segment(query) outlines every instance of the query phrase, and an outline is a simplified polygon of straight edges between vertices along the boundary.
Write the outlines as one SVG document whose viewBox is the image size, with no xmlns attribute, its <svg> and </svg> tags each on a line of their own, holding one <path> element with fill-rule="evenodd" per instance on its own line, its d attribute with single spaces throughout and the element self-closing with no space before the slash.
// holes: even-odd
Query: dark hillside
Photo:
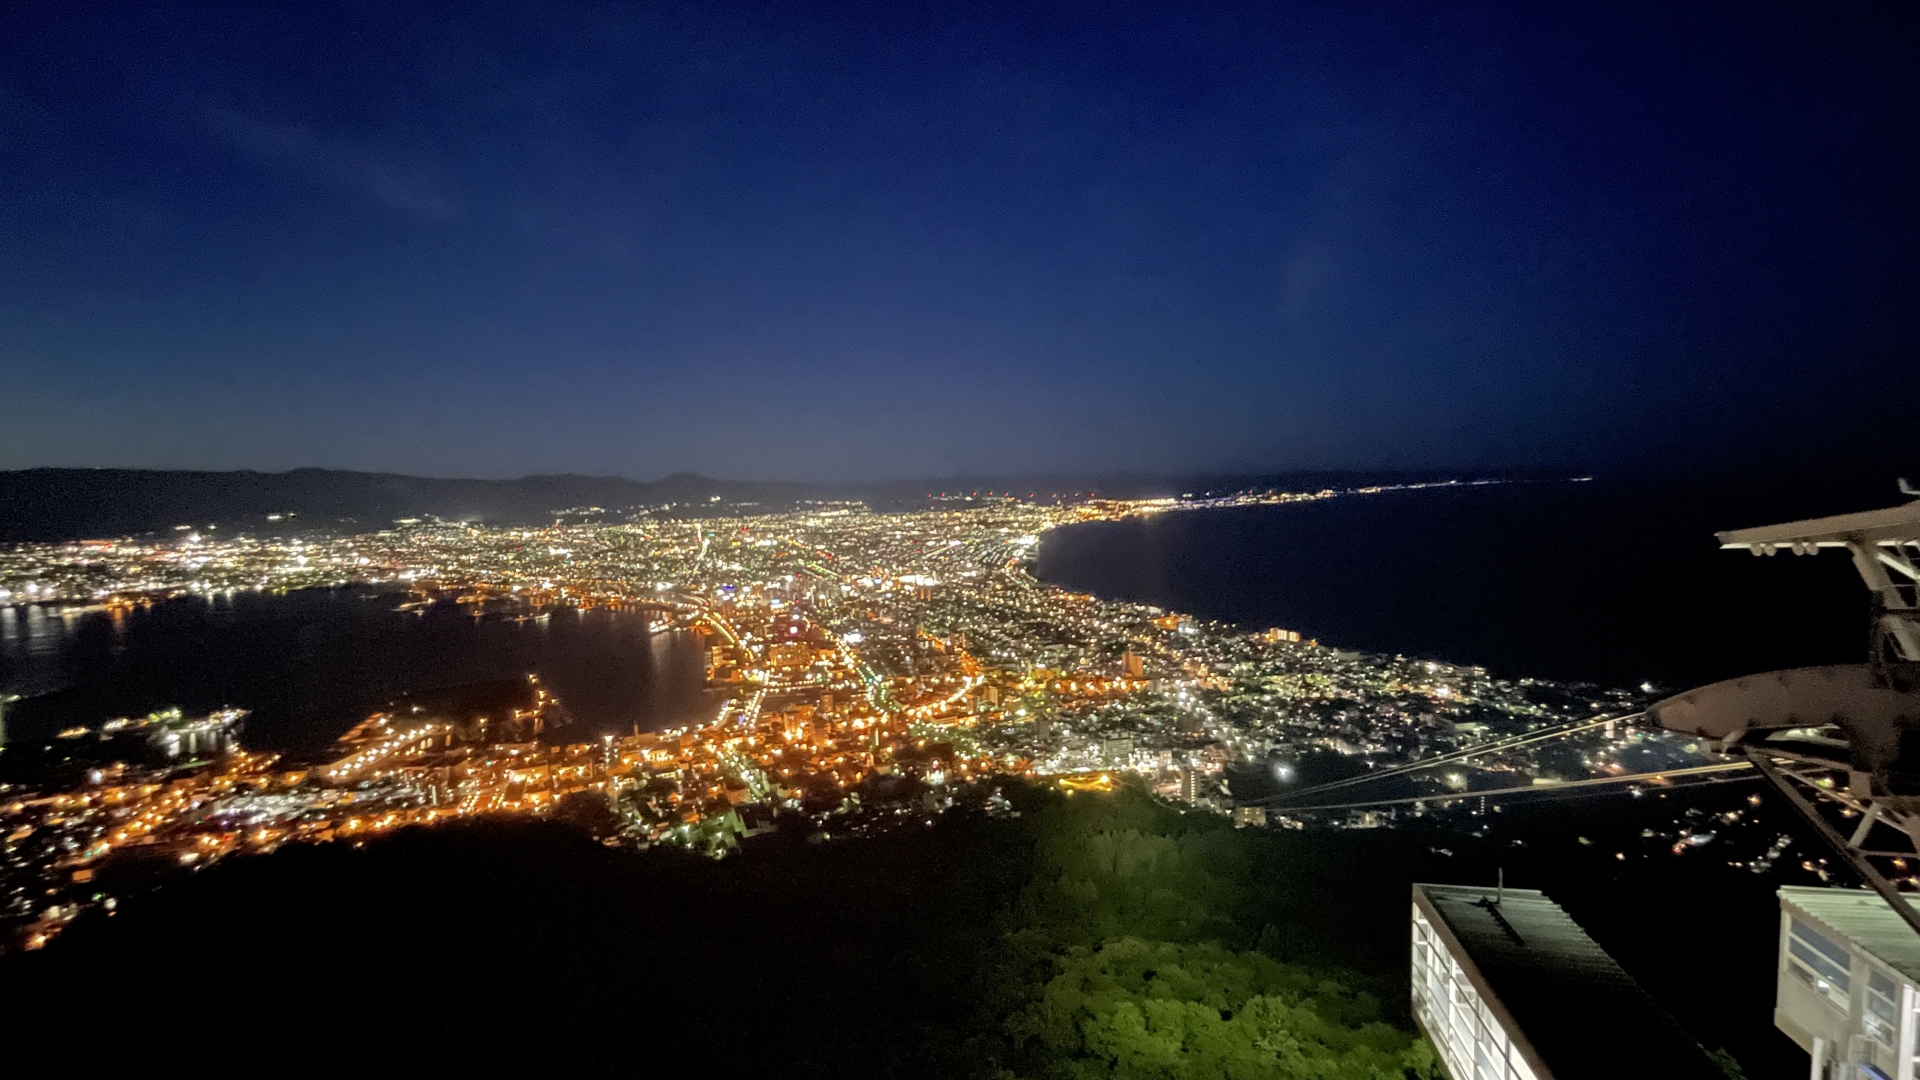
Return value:
<svg viewBox="0 0 1920 1080">
<path fill-rule="evenodd" d="M 1020 816 L 987 816 L 974 790 L 934 828 L 817 844 L 796 833 L 759 838 L 721 863 L 660 851 L 639 855 L 609 850 L 559 826 L 492 823 L 405 833 L 360 848 L 300 848 L 229 864 L 122 903 L 119 914 L 79 924 L 45 950 L 0 961 L 0 999 L 22 1053 L 84 1044 L 90 1067 L 133 1061 L 160 1043 L 210 1064 L 309 1059 L 387 1070 L 411 1066 L 643 1071 L 670 1062 L 724 1076 L 1034 1077 L 1295 1076 L 1264 1047 L 1294 1044 L 1327 1080 L 1425 1075 L 1425 1055 L 1406 1023 L 1407 886 L 1412 880 L 1483 882 L 1504 864 L 1508 883 L 1546 889 L 1709 1046 L 1728 1046 L 1757 1078 L 1791 1075 L 1791 1048 L 1770 1028 L 1773 881 L 1635 841 L 1641 821 L 1584 803 L 1494 815 L 1482 841 L 1420 827 L 1320 835 L 1233 829 L 1217 815 L 1176 812 L 1138 794 L 1064 797 L 1048 790 L 1006 786 Z M 1738 803 L 1751 788 L 1726 784 L 1688 797 Z M 1678 897 L 1706 913 L 1673 914 Z"/>
<path fill-rule="evenodd" d="M 93 1045 L 91 1065 L 185 1039 L 207 1061 L 284 1060 L 314 1054 L 362 1066 L 619 1068 L 651 1061 L 700 1062 L 715 1075 L 884 1076 L 1133 1075 L 1112 1023 L 1149 999 L 1175 1001 L 1195 1013 L 1181 1020 L 1194 1059 L 1235 1046 L 1257 1078 L 1284 1074 L 1258 1038 L 1291 1029 L 1330 1079 L 1421 1073 L 1422 1048 L 1353 982 L 1342 984 L 1254 949 L 1261 932 L 1244 921 L 1246 840 L 1215 817 L 1177 815 L 1138 798 L 1077 800 L 1025 789 L 1011 792 L 1025 815 L 993 819 L 963 807 L 933 829 L 821 844 L 782 834 L 718 863 L 661 851 L 642 856 L 608 850 L 557 825 L 486 824 L 401 834 L 365 847 L 300 848 L 228 864 L 124 903 L 118 914 L 75 927 L 45 951 L 0 962 L 0 1006 L 43 1048 L 104 1029 L 130 1036 Z M 1129 969 L 1133 980 L 1103 993 L 1096 986 Z"/>
</svg>

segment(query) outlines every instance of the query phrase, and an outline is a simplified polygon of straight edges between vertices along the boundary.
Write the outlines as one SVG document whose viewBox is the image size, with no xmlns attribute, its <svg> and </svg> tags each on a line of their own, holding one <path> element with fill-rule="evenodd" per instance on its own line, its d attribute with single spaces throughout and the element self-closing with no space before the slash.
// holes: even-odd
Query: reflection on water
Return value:
<svg viewBox="0 0 1920 1080">
<path fill-rule="evenodd" d="M 351 589 L 303 591 L 282 596 L 247 594 L 213 600 L 181 599 L 133 610 L 0 608 L 0 694 L 20 694 L 25 699 L 7 708 L 7 725 L 14 738 L 42 738 L 61 728 L 178 705 L 190 712 L 230 705 L 253 710 L 244 741 L 253 748 L 304 750 L 329 742 L 362 717 L 402 692 L 536 672 L 556 692 L 579 726 L 578 738 L 604 731 L 671 727 L 711 719 L 719 703 L 704 687 L 704 652 L 699 636 L 683 631 L 652 633 L 645 612 L 563 610 L 542 621 L 476 620 L 449 604 L 414 613 L 393 611 L 403 597 Z"/>
</svg>

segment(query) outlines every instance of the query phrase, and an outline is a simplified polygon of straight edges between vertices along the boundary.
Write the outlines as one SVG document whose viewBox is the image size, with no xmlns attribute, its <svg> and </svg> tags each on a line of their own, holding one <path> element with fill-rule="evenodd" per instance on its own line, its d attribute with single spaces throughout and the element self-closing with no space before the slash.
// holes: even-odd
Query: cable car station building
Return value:
<svg viewBox="0 0 1920 1080">
<path fill-rule="evenodd" d="M 1781 916 L 1775 1025 L 1811 1055 L 1810 1076 L 1834 1080 L 1909 1080 L 1916 1079 L 1916 1040 L 1920 1038 L 1920 936 L 1879 896 L 1864 890 L 1790 886 L 1779 889 Z"/>
</svg>

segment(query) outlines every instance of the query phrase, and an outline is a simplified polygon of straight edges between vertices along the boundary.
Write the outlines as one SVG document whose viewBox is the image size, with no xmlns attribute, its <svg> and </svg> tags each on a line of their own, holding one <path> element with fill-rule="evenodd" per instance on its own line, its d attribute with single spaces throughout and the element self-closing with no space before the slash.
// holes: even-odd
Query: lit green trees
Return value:
<svg viewBox="0 0 1920 1080">
<path fill-rule="evenodd" d="M 1381 1020 L 1376 1001 L 1338 982 L 1253 952 L 1234 952 L 1215 944 L 1191 945 L 1124 937 L 1093 948 L 1075 948 L 1057 962 L 1057 972 L 1034 1001 L 1008 1021 L 1016 1043 L 1030 1042 L 1037 1073 L 1041 1076 L 1256 1080 L 1311 1077 L 1317 1080 L 1380 1080 L 1432 1075 L 1432 1055 L 1425 1042 Z"/>
<path fill-rule="evenodd" d="M 1268 953 L 1279 936 L 1271 926 L 1253 931 L 1245 892 L 1265 857 L 1258 840 L 1210 814 L 1179 814 L 1136 791 L 1123 790 L 1110 798 L 1090 795 L 1054 800 L 1037 814 L 1032 875 L 1010 914 L 998 979 L 1010 1074 L 1030 1080 L 1147 1080 L 1402 1080 L 1435 1076 L 1434 1057 L 1426 1041 L 1384 1020 L 1378 1002 L 1340 977 L 1278 960 Z"/>
</svg>

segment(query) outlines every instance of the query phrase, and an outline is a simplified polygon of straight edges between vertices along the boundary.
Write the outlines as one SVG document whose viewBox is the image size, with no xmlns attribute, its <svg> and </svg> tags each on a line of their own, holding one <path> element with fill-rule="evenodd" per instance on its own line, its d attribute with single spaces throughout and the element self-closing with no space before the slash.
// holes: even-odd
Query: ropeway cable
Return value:
<svg viewBox="0 0 1920 1080">
<path fill-rule="evenodd" d="M 1444 803 L 1470 799 L 1531 794 L 1551 794 L 1563 791 L 1680 776 L 1702 775 L 1746 770 L 1752 767 L 1750 762 L 1738 761 L 1645 773 L 1638 773 L 1553 784 L 1448 794 L 1398 798 L 1347 803 L 1273 808 L 1278 812 L 1286 813 L 1312 811 L 1349 809 L 1419 803 Z"/>
<path fill-rule="evenodd" d="M 1399 766 L 1272 796 L 1249 803 L 1303 797 L 1377 780 L 1401 776 L 1439 766 L 1577 734 L 1613 723 L 1630 721 L 1645 714 L 1637 713 L 1621 716 L 1596 718 L 1470 747 Z"/>
<path fill-rule="evenodd" d="M 1387 769 L 1271 796 L 1253 802 L 1300 797 L 1376 780 L 1392 777 L 1533 743 L 1575 734 L 1613 722 L 1630 719 L 1641 714 L 1632 714 L 1624 717 L 1608 717 L 1570 723 L 1546 730 L 1527 733 L 1469 747 Z"/>
<path fill-rule="evenodd" d="M 1644 712 L 1624 715 L 1596 718 L 1470 747 L 1388 769 L 1257 799 L 1245 800 L 1244 804 L 1265 803 L 1304 797 L 1359 784 L 1407 774 L 1438 766 L 1576 734 L 1612 723 L 1624 722 L 1643 717 Z"/>
</svg>

